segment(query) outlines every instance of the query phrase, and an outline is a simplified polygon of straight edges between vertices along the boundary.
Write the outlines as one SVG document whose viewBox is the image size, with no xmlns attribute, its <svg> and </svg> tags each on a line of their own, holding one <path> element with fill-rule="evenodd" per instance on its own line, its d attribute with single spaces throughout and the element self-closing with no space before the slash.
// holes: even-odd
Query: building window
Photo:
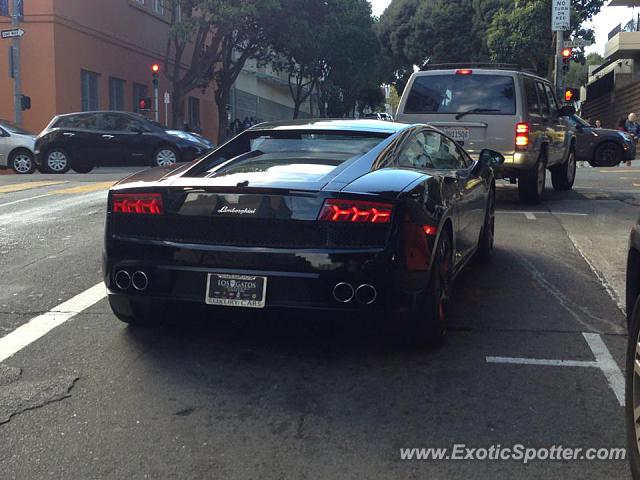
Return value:
<svg viewBox="0 0 640 480">
<path fill-rule="evenodd" d="M 163 15 L 164 11 L 163 0 L 152 0 L 152 8 L 153 12 Z"/>
<path fill-rule="evenodd" d="M 200 129 L 200 99 L 195 97 L 188 97 L 188 110 L 189 128 L 194 131 Z"/>
<path fill-rule="evenodd" d="M 125 94 L 125 81 L 121 79 L 110 77 L 109 82 L 109 106 L 110 110 L 121 111 L 125 110 L 124 100 Z"/>
<path fill-rule="evenodd" d="M 148 96 L 148 89 L 146 85 L 134 83 L 133 86 L 133 110 L 138 113 L 140 112 L 140 100 Z"/>
<path fill-rule="evenodd" d="M 84 70 L 81 70 L 81 84 L 82 106 L 82 110 L 85 111 L 99 110 L 99 79 L 100 75 L 97 73 Z"/>
</svg>

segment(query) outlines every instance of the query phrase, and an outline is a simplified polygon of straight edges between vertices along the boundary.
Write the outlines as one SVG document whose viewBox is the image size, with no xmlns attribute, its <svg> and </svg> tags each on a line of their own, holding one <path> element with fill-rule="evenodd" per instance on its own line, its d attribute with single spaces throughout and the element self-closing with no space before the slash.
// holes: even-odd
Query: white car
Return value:
<svg viewBox="0 0 640 480">
<path fill-rule="evenodd" d="M 0 168 L 10 168 L 19 174 L 29 174 L 35 172 L 34 151 L 36 135 L 9 121 L 0 119 Z"/>
</svg>

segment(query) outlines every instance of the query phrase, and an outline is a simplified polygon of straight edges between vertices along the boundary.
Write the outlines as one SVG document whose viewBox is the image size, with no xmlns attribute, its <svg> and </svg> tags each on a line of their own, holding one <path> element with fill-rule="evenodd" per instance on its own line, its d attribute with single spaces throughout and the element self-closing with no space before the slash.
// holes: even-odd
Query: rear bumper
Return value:
<svg viewBox="0 0 640 480">
<path fill-rule="evenodd" d="M 147 255 L 139 254 L 141 250 L 133 246 L 129 254 L 110 252 L 103 255 L 104 280 L 110 297 L 116 302 L 185 303 L 205 305 L 208 273 L 220 273 L 262 276 L 267 278 L 266 309 L 294 308 L 316 310 L 355 311 L 414 311 L 426 291 L 428 273 L 406 273 L 386 250 L 343 250 L 327 251 L 264 249 L 241 249 L 225 247 L 184 246 L 147 248 Z M 354 289 L 365 284 L 372 285 L 377 293 L 375 301 L 369 304 L 354 299 L 343 303 L 334 298 L 333 289 L 340 282 L 351 284 Z M 144 271 L 150 282 L 144 292 L 131 287 L 123 290 L 114 283 L 115 274 L 122 269 L 132 274 L 139 270 Z M 210 307 L 232 310 L 232 307 Z"/>
<path fill-rule="evenodd" d="M 494 169 L 495 178 L 501 178 L 520 175 L 520 174 L 533 168 L 538 160 L 539 156 L 538 152 L 532 151 L 526 152 L 519 152 L 504 154 L 505 160 L 503 165 Z"/>
</svg>

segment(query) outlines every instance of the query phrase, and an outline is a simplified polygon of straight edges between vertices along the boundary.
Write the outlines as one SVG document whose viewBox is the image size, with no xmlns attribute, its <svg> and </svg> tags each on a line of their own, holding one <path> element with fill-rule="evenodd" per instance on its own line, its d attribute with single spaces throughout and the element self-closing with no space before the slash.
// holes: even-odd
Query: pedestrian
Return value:
<svg viewBox="0 0 640 480">
<path fill-rule="evenodd" d="M 602 128 L 602 124 L 600 120 L 596 120 L 595 123 L 595 128 L 599 128 L 598 129 Z"/>
<path fill-rule="evenodd" d="M 243 131 L 248 129 L 252 126 L 248 116 L 244 118 L 243 125 Z"/>
<path fill-rule="evenodd" d="M 637 121 L 637 117 L 635 113 L 630 112 L 625 123 L 625 128 L 626 132 L 630 134 L 633 138 L 636 143 L 637 143 L 640 136 L 640 125 Z M 627 166 L 631 166 L 631 159 L 626 161 Z"/>
</svg>

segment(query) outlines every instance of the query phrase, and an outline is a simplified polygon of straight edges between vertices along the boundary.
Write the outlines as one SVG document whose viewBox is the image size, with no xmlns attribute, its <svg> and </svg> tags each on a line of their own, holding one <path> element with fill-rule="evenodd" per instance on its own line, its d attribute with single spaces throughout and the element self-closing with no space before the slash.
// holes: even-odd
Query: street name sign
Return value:
<svg viewBox="0 0 640 480">
<path fill-rule="evenodd" d="M 552 31 L 565 31 L 570 30 L 570 22 L 571 4 L 571 0 L 553 0 L 552 9 Z"/>
<path fill-rule="evenodd" d="M 5 30 L 0 31 L 0 35 L 2 39 L 8 39 L 12 38 L 21 37 L 25 34 L 25 31 L 20 28 L 15 28 L 17 29 Z"/>
<path fill-rule="evenodd" d="M 594 43 L 583 39 L 574 39 L 576 40 L 572 40 L 564 41 L 564 48 L 581 48 L 590 46 Z"/>
</svg>

